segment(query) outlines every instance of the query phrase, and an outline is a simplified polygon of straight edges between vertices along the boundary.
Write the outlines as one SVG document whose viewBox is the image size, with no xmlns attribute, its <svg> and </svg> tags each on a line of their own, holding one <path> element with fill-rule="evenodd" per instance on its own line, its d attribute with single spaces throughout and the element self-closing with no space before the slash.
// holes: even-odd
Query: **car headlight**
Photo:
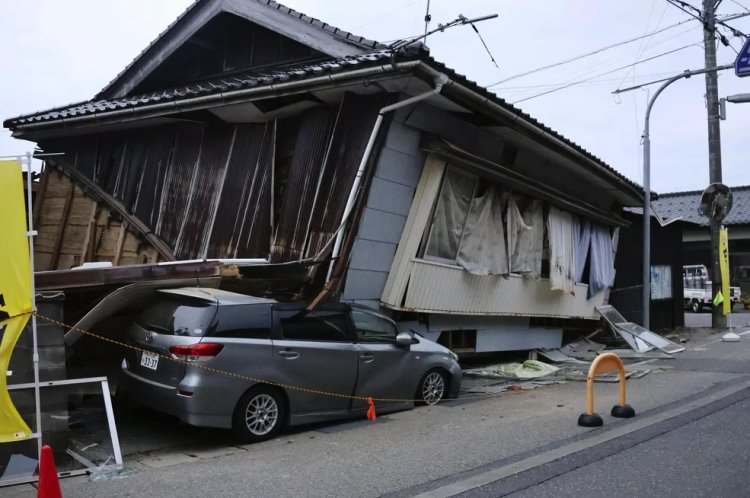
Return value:
<svg viewBox="0 0 750 498">
<path fill-rule="evenodd" d="M 449 351 L 449 354 L 452 359 L 457 362 L 459 358 L 457 354 L 451 351 Z"/>
</svg>

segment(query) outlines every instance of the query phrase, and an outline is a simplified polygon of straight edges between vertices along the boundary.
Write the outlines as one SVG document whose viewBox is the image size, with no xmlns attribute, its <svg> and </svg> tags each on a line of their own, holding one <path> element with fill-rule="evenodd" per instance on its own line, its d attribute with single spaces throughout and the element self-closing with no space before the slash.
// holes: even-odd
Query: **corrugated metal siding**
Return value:
<svg viewBox="0 0 750 498">
<path fill-rule="evenodd" d="M 235 133 L 236 127 L 225 127 L 213 126 L 208 128 L 204 135 L 200 153 L 188 192 L 189 200 L 182 219 L 183 223 L 175 247 L 175 255 L 181 259 L 190 259 L 202 256 L 202 251 L 207 238 L 207 233 L 210 228 L 210 221 L 217 202 L 223 180 L 229 154 Z"/>
<path fill-rule="evenodd" d="M 286 181 L 274 243 L 271 254 L 271 262 L 282 262 L 302 259 L 308 228 L 314 207 L 317 191 L 331 132 L 336 115 L 335 109 L 317 109 L 305 113 L 302 117 Z"/>
<path fill-rule="evenodd" d="M 186 216 L 192 178 L 197 165 L 197 160 L 200 153 L 205 127 L 200 125 L 181 125 L 178 129 L 171 156 L 164 179 L 164 184 L 159 213 L 154 232 L 174 249 L 178 239 L 182 225 L 182 220 Z"/>
<path fill-rule="evenodd" d="M 404 305 L 405 309 L 429 312 L 469 314 L 486 314 L 520 316 L 532 316 L 599 319 L 594 307 L 603 304 L 604 291 L 591 299 L 587 299 L 588 286 L 577 284 L 575 296 L 551 290 L 549 280 L 543 279 L 535 281 L 516 276 L 505 278 L 501 276 L 478 276 L 470 274 L 461 268 L 425 261 L 415 260 L 412 268 Z"/>
<path fill-rule="evenodd" d="M 276 122 L 261 125 L 242 125 L 238 127 L 218 206 L 207 253 L 219 257 L 234 258 L 255 257 L 267 257 L 270 247 L 271 225 L 271 199 Z"/>
<path fill-rule="evenodd" d="M 310 227 L 309 241 L 306 256 L 310 257 L 316 255 L 325 245 L 333 235 L 340 223 L 350 191 L 380 108 L 386 105 L 385 96 L 379 98 L 372 96 L 359 96 L 347 93 L 342 101 L 331 141 Z"/>
<path fill-rule="evenodd" d="M 187 123 L 108 133 L 43 143 L 46 149 L 66 152 L 64 163 L 93 181 L 101 190 L 121 203 L 121 211 L 138 217 L 180 260 L 207 257 L 271 257 L 274 262 L 298 260 L 317 251 L 333 234 L 338 224 L 375 118 L 384 98 L 347 96 L 339 106 L 316 109 L 284 120 L 281 127 L 275 120 L 265 124 L 224 125 Z M 281 167 L 277 169 L 277 157 L 281 157 Z M 285 135 L 277 137 L 279 127 Z M 274 213 L 279 219 L 274 227 Z"/>
</svg>

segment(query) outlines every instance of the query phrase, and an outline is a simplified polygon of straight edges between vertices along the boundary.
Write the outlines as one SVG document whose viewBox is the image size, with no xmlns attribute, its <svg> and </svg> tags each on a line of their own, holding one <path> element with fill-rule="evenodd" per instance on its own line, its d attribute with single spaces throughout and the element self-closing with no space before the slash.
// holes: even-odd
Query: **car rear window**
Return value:
<svg viewBox="0 0 750 498">
<path fill-rule="evenodd" d="M 251 305 L 242 305 L 220 306 L 218 310 L 212 327 L 207 335 L 218 337 L 250 339 L 269 339 L 271 327 L 271 304 L 253 304 Z"/>
<path fill-rule="evenodd" d="M 137 323 L 143 328 L 161 334 L 183 336 L 202 337 L 207 330 L 214 316 L 216 309 L 214 304 L 198 301 L 164 298 L 147 309 L 139 316 Z"/>
</svg>

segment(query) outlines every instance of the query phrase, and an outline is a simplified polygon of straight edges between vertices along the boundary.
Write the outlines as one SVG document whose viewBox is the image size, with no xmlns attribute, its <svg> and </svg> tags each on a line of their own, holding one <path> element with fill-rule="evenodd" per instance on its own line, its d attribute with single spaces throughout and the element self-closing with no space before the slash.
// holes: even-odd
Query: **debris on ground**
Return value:
<svg viewBox="0 0 750 498">
<path fill-rule="evenodd" d="M 467 370 L 463 373 L 484 377 L 493 377 L 523 379 L 530 379 L 548 376 L 560 370 L 558 367 L 536 360 L 527 360 L 522 363 L 509 363 L 493 365 L 487 367 Z"/>
</svg>

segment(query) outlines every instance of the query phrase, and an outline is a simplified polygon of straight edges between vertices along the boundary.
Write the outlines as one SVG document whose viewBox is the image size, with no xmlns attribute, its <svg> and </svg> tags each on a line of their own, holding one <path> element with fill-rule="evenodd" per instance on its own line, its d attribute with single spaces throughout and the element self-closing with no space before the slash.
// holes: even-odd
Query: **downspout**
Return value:
<svg viewBox="0 0 750 498">
<path fill-rule="evenodd" d="M 335 260 L 339 257 L 344 236 L 344 227 L 353 209 L 361 181 L 383 121 L 385 114 L 401 108 L 429 98 L 440 93 L 444 85 L 452 83 L 445 74 L 432 70 L 432 74 L 435 84 L 435 88 L 427 92 L 417 95 L 396 103 L 383 107 L 379 112 L 358 168 L 342 217 L 336 237 L 332 253 L 332 260 L 329 266 L 326 281 L 328 286 L 330 282 Z"/>
</svg>

